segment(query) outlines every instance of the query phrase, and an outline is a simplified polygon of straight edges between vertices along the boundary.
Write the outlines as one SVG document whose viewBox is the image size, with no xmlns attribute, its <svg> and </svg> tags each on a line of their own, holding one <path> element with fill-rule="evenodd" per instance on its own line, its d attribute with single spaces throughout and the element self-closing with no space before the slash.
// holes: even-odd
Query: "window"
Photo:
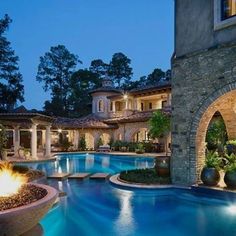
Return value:
<svg viewBox="0 0 236 236">
<path fill-rule="evenodd" d="M 167 106 L 167 101 L 165 100 L 166 101 L 162 101 L 162 108 L 163 108 Z"/>
<path fill-rule="evenodd" d="M 152 103 L 149 103 L 149 109 L 152 110 Z"/>
<path fill-rule="evenodd" d="M 224 20 L 230 18 L 234 16 L 236 16 L 236 0 L 222 0 L 221 3 L 221 20 Z"/>
<path fill-rule="evenodd" d="M 236 25 L 236 0 L 214 0 L 214 30 L 220 30 L 227 27 L 234 25 Z"/>
<path fill-rule="evenodd" d="M 141 111 L 145 110 L 144 109 L 144 105 L 145 104 L 141 103 Z"/>
<path fill-rule="evenodd" d="M 98 112 L 103 112 L 104 110 L 104 105 L 103 100 L 99 100 L 98 103 Z"/>
<path fill-rule="evenodd" d="M 113 109 L 113 102 L 110 102 L 110 110 L 112 113 Z"/>
</svg>

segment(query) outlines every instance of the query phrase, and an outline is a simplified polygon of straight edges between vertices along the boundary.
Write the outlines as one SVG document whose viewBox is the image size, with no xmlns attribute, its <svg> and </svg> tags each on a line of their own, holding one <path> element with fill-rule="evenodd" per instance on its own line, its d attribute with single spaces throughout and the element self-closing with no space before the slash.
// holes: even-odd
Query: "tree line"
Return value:
<svg viewBox="0 0 236 236">
<path fill-rule="evenodd" d="M 121 52 L 114 53 L 108 64 L 101 59 L 96 59 L 91 61 L 89 68 L 77 69 L 82 63 L 78 55 L 71 52 L 63 45 L 59 45 L 50 47 L 50 50 L 40 57 L 36 79 L 43 87 L 44 91 L 49 91 L 52 99 L 45 101 L 43 111 L 45 114 L 58 116 L 79 117 L 91 113 L 91 98 L 88 92 L 101 86 L 102 79 L 106 74 L 113 79 L 115 87 L 125 90 L 129 90 L 157 83 L 162 80 L 170 79 L 170 70 L 163 71 L 159 68 L 154 69 L 148 76 L 143 76 L 137 80 L 132 80 L 133 70 L 131 66 L 131 61 L 126 55 Z M 24 89 L 22 76 L 19 70 L 18 64 L 19 60 L 11 46 L 5 35 L 11 21 L 10 16 L 6 15 L 0 21 L 0 96 L 1 102 L 0 107 L 0 111 L 10 111 L 20 102 L 24 102 Z"/>
</svg>

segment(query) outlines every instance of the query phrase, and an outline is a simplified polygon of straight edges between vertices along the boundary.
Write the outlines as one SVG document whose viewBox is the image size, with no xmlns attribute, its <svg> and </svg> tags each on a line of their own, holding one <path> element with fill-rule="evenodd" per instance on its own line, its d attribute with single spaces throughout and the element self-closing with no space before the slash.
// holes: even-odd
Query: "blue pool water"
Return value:
<svg viewBox="0 0 236 236">
<path fill-rule="evenodd" d="M 205 193 L 197 194 L 193 190 L 177 189 L 154 190 L 126 189 L 121 189 L 114 186 L 108 182 L 92 180 L 79 181 L 75 180 L 62 181 L 57 181 L 51 180 L 49 184 L 61 190 L 67 192 L 67 197 L 61 198 L 60 203 L 51 210 L 41 221 L 46 236 L 74 235 L 91 236 L 127 236 L 131 235 L 144 236 L 161 235 L 170 236 L 213 236 L 217 235 L 232 236 L 236 235 L 236 203 L 232 199 L 228 200 L 218 196 L 213 197 Z M 99 155 L 93 156 L 95 161 L 88 161 L 89 165 L 86 162 L 86 155 L 63 155 L 57 163 L 46 163 L 40 164 L 36 167 L 50 172 L 70 170 L 72 172 L 76 171 L 87 172 L 108 172 L 115 173 L 128 168 L 143 167 L 153 165 L 153 160 L 146 158 L 139 158 L 119 156 Z"/>
</svg>

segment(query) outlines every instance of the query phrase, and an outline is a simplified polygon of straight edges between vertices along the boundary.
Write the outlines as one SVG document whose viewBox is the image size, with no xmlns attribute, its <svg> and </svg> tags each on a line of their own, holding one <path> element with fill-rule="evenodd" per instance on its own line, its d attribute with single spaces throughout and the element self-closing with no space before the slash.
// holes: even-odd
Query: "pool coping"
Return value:
<svg viewBox="0 0 236 236">
<path fill-rule="evenodd" d="M 148 153 L 138 154 L 134 152 L 104 152 L 88 151 L 89 152 L 83 151 L 76 151 L 74 152 L 56 152 L 52 154 L 53 156 L 65 154 L 87 154 L 110 155 L 124 156 L 137 157 L 152 157 L 150 158 L 158 157 L 162 157 L 167 155 L 164 154 L 166 153 Z M 167 156 L 171 156 L 169 155 L 168 155 Z"/>
<path fill-rule="evenodd" d="M 189 186 L 176 185 L 170 184 L 167 185 L 153 184 L 146 185 L 148 184 L 135 183 L 131 183 L 123 181 L 120 181 L 119 178 L 120 174 L 114 174 L 116 175 L 112 175 L 109 179 L 110 183 L 111 183 L 117 186 L 122 187 L 134 188 L 145 189 L 170 189 L 174 188 L 183 189 L 191 189 L 191 187 Z"/>
</svg>

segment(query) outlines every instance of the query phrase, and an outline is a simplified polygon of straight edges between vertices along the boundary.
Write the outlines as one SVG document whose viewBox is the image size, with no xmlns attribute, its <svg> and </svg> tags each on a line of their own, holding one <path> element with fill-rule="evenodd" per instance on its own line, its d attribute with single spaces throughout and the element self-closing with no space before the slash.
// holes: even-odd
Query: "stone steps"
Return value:
<svg viewBox="0 0 236 236">
<path fill-rule="evenodd" d="M 92 175 L 88 178 L 93 179 L 106 179 L 111 175 L 108 173 L 96 173 Z"/>
<path fill-rule="evenodd" d="M 77 179 L 82 180 L 86 178 L 92 174 L 90 173 L 75 173 L 71 175 L 67 178 L 70 179 Z"/>
<path fill-rule="evenodd" d="M 71 173 L 54 173 L 51 175 L 46 177 L 49 179 L 64 180 L 68 178 L 69 175 L 70 177 Z"/>
<path fill-rule="evenodd" d="M 72 174 L 70 173 L 64 172 L 62 173 L 54 173 L 51 175 L 47 176 L 48 179 L 53 179 L 63 181 L 61 180 L 72 179 L 83 180 L 88 177 L 91 179 L 98 179 L 103 180 L 107 179 L 110 175 L 110 173 L 93 173 L 95 174 L 89 173 L 76 173 Z"/>
</svg>

